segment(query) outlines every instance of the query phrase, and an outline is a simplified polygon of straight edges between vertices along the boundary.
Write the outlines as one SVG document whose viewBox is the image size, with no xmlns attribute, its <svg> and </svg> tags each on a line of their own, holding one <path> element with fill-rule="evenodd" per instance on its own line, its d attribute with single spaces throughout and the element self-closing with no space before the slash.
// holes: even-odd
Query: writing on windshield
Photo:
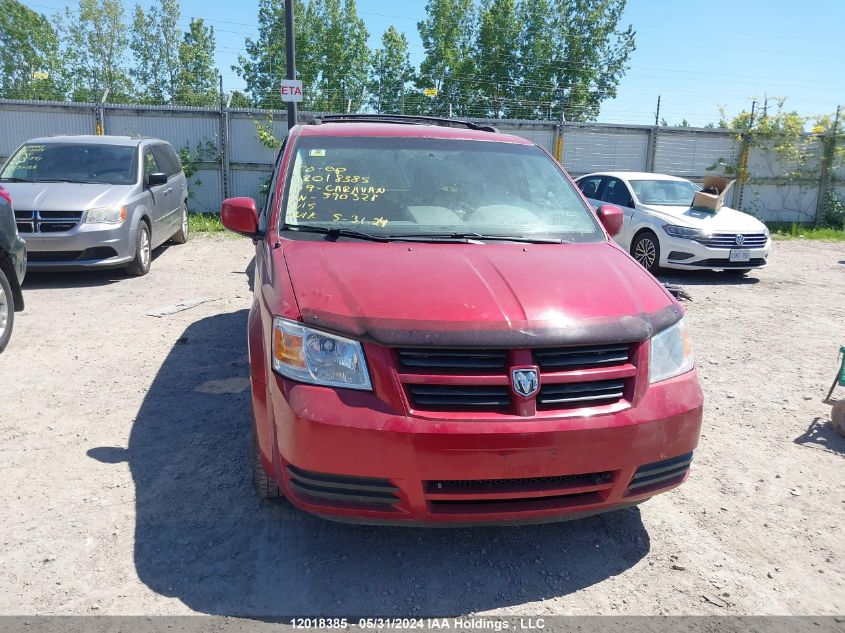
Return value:
<svg viewBox="0 0 845 633">
<path fill-rule="evenodd" d="M 500 235 L 547 235 L 574 241 L 594 241 L 603 238 L 595 218 L 551 159 L 536 147 L 527 145 L 429 138 L 373 137 L 300 137 L 288 178 L 288 189 L 283 218 L 286 225 L 365 226 L 382 234 L 432 234 L 473 232 Z"/>
</svg>

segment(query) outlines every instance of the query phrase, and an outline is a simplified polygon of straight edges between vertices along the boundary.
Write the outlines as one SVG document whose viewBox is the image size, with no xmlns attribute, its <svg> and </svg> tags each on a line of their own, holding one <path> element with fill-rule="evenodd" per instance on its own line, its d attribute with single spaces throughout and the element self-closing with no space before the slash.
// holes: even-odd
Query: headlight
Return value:
<svg viewBox="0 0 845 633">
<path fill-rule="evenodd" d="M 669 236 L 691 239 L 699 239 L 707 236 L 702 230 L 698 229 L 667 224 L 662 226 L 664 230 Z"/>
<path fill-rule="evenodd" d="M 107 206 L 88 209 L 86 216 L 86 223 L 118 224 L 124 222 L 127 216 L 127 211 L 125 206 Z"/>
<path fill-rule="evenodd" d="M 681 319 L 679 322 L 652 337 L 650 343 L 649 377 L 650 383 L 658 382 L 684 373 L 691 370 L 694 365 L 692 350 L 685 319 Z"/>
<path fill-rule="evenodd" d="M 275 317 L 273 323 L 272 365 L 275 371 L 284 376 L 298 381 L 327 386 L 342 387 L 361 390 L 371 390 L 372 386 L 362 348 L 359 342 L 311 329 L 297 322 Z"/>
<path fill-rule="evenodd" d="M 770 237 L 770 231 L 768 227 L 765 227 L 764 230 L 764 234 L 767 239 Z"/>
</svg>

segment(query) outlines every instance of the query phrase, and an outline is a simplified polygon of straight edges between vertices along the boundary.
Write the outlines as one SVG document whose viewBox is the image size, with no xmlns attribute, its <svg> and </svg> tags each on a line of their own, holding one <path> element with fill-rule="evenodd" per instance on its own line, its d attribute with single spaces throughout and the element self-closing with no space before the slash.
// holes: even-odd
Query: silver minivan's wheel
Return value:
<svg viewBox="0 0 845 633">
<path fill-rule="evenodd" d="M 151 251 L 152 253 L 150 230 L 146 222 L 141 221 L 138 226 L 136 234 L 136 252 L 135 257 L 126 268 L 129 275 L 136 276 L 141 276 L 145 275 L 149 272 L 151 263 Z"/>
<path fill-rule="evenodd" d="M 652 274 L 656 273 L 659 267 L 660 253 L 660 249 L 658 240 L 655 234 L 650 231 L 644 231 L 636 236 L 631 246 L 631 255 L 647 270 Z"/>
<path fill-rule="evenodd" d="M 180 209 L 181 219 L 180 229 L 171 238 L 171 242 L 178 244 L 185 244 L 188 240 L 189 233 L 188 220 L 188 213 L 186 205 L 183 203 Z"/>
<path fill-rule="evenodd" d="M 4 272 L 0 269 L 0 353 L 4 350 L 8 344 L 11 336 L 14 322 L 14 301 L 10 284 Z"/>
</svg>

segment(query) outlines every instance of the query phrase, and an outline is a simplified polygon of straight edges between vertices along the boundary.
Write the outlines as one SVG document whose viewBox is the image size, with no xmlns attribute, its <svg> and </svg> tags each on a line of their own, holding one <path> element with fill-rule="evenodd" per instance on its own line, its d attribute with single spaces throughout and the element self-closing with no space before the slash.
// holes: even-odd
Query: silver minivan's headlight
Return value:
<svg viewBox="0 0 845 633">
<path fill-rule="evenodd" d="M 649 376 L 650 384 L 674 377 L 691 370 L 694 365 L 693 354 L 685 319 L 681 319 L 679 322 L 652 337 L 650 343 Z"/>
<path fill-rule="evenodd" d="M 287 378 L 313 384 L 362 390 L 371 390 L 372 386 L 363 350 L 359 342 L 309 328 L 296 321 L 275 317 L 273 322 L 272 365 L 274 370 Z"/>
<path fill-rule="evenodd" d="M 89 209 L 86 214 L 86 223 L 119 224 L 125 221 L 127 216 L 127 211 L 125 206 L 106 206 Z"/>
</svg>

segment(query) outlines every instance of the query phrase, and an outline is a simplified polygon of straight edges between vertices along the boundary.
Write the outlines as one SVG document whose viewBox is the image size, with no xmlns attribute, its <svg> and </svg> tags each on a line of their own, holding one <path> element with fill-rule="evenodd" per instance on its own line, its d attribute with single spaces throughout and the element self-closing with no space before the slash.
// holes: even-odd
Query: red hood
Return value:
<svg viewBox="0 0 845 633">
<path fill-rule="evenodd" d="M 515 346 L 641 341 L 681 318 L 682 309 L 657 281 L 619 249 L 609 243 L 559 245 L 390 243 L 293 241 L 285 244 L 284 255 L 304 323 L 386 345 Z"/>
</svg>

